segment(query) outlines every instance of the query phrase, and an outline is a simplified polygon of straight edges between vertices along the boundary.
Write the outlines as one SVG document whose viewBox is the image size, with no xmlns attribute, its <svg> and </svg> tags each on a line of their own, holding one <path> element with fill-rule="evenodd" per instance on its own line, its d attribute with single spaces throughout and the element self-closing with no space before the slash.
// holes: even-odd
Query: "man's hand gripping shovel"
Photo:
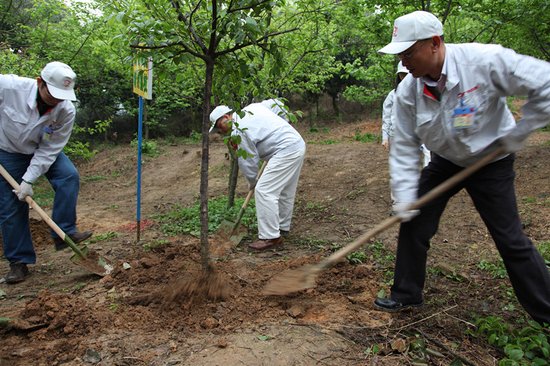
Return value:
<svg viewBox="0 0 550 366">
<path fill-rule="evenodd" d="M 70 247 L 74 254 L 71 258 L 72 262 L 80 266 L 97 275 L 104 276 L 110 273 L 113 269 L 112 261 L 106 258 L 101 256 L 96 252 L 90 249 L 85 246 L 79 247 L 74 243 L 70 236 L 64 233 L 61 229 L 46 213 L 29 195 L 25 199 L 31 208 L 35 210 L 54 232 Z M 19 184 L 15 181 L 2 165 L 0 165 L 0 173 L 5 180 L 17 191 L 20 190 Z"/>
<path fill-rule="evenodd" d="M 234 221 L 232 221 L 225 219 L 222 221 L 217 231 L 217 236 L 227 240 L 234 244 L 235 246 L 238 245 L 246 234 L 248 230 L 247 228 L 240 224 L 242 218 L 244 214 L 246 208 L 254 192 L 254 188 L 249 190 L 249 191 Z M 265 160 L 260 167 L 255 180 L 258 180 L 262 174 L 266 166 L 267 162 Z"/>
</svg>

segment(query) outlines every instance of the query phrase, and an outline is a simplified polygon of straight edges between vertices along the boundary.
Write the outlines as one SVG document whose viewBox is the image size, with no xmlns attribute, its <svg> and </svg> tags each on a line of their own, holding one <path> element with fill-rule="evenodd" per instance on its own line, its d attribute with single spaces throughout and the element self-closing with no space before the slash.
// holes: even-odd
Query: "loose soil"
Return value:
<svg viewBox="0 0 550 366">
<path fill-rule="evenodd" d="M 415 361 L 430 365 L 447 365 L 458 359 L 464 364 L 493 365 L 502 355 L 483 340 L 467 335 L 475 316 L 497 315 L 509 322 L 525 324 L 526 315 L 510 292 L 508 279 L 494 279 L 491 272 L 478 268 L 481 261 L 496 263 L 498 257 L 494 245 L 467 195 L 463 191 L 450 201 L 430 250 L 424 308 L 394 315 L 376 311 L 371 304 L 379 292 L 389 290 L 398 227 L 387 229 L 365 246 L 361 263 L 342 262 L 320 274 L 315 287 L 285 296 L 263 296 L 262 289 L 268 281 L 284 271 L 318 262 L 388 217 L 390 210 L 387 153 L 379 144 L 354 141 L 355 134 L 378 133 L 380 120 L 331 125 L 319 132 L 309 132 L 305 126 L 298 126 L 309 145 L 298 189 L 292 232 L 280 249 L 257 253 L 246 249 L 256 233 L 251 233 L 239 247 L 215 252 L 213 273 L 205 273 L 201 267 L 200 240 L 191 236 L 164 236 L 154 216 L 178 205 L 190 205 L 198 201 L 201 151 L 200 144 L 162 145 L 159 157 L 144 157 L 142 180 L 140 238 L 137 242 L 136 207 L 136 160 L 134 148 L 118 145 L 98 153 L 91 161 L 79 164 L 82 181 L 78 210 L 80 230 L 94 230 L 96 239 L 88 242 L 90 248 L 113 261 L 116 269 L 103 279 L 70 262 L 71 251 L 55 252 L 47 226 L 31 213 L 32 234 L 38 258 L 27 281 L 17 285 L 0 284 L 0 316 L 16 318 L 11 328 L 0 329 L 0 365 L 406 365 Z M 516 158 L 518 204 L 526 231 L 535 244 L 550 241 L 549 132 L 537 132 Z M 212 198 L 226 194 L 229 165 L 222 142 L 217 138 L 211 143 L 209 194 Z M 246 186 L 240 177 L 238 195 L 246 196 Z M 8 263 L 1 261 L 0 273 L 7 273 Z M 211 245 L 216 249 L 216 238 L 210 239 Z M 214 283 L 213 292 L 205 291 Z"/>
</svg>

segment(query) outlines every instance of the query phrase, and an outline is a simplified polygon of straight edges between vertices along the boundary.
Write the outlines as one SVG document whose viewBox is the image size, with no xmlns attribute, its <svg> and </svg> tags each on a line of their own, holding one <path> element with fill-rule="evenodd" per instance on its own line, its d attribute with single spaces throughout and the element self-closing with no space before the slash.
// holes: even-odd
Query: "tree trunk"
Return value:
<svg viewBox="0 0 550 366">
<path fill-rule="evenodd" d="M 208 180 L 209 158 L 209 127 L 210 129 L 209 119 L 210 103 L 212 91 L 212 84 L 214 69 L 214 60 L 210 58 L 205 59 L 206 69 L 204 93 L 204 100 L 202 118 L 202 146 L 201 169 L 200 196 L 200 211 L 201 231 L 200 235 L 201 249 L 201 262 L 203 270 L 208 271 L 212 270 L 210 259 L 210 250 L 208 238 L 209 225 L 208 208 Z"/>
</svg>

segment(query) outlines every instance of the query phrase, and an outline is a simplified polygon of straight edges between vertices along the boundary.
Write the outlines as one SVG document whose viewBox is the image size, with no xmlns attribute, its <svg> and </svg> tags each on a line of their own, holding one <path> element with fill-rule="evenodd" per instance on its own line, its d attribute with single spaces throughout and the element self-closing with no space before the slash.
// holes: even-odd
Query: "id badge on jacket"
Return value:
<svg viewBox="0 0 550 366">
<path fill-rule="evenodd" d="M 462 97 L 459 106 L 453 110 L 453 116 L 452 114 L 453 122 L 453 129 L 457 130 L 467 129 L 473 126 L 476 110 L 476 107 L 465 105 Z"/>
</svg>

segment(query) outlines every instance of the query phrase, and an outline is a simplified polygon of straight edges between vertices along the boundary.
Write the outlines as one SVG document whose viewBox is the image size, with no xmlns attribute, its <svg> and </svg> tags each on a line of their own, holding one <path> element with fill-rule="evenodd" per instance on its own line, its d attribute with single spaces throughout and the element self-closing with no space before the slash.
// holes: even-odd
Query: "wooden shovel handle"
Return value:
<svg viewBox="0 0 550 366">
<path fill-rule="evenodd" d="M 494 151 L 470 166 L 462 170 L 458 173 L 443 182 L 428 192 L 410 205 L 408 208 L 412 210 L 420 208 L 468 177 L 481 168 L 494 160 L 501 155 L 505 154 L 504 148 L 500 147 Z M 396 216 L 392 216 L 384 220 L 369 231 L 363 234 L 351 243 L 338 250 L 317 265 L 318 270 L 326 268 L 340 261 L 346 256 L 366 243 L 374 236 L 384 231 L 401 220 Z"/>
<path fill-rule="evenodd" d="M 62 240 L 68 244 L 71 248 L 79 257 L 83 258 L 87 257 L 84 254 L 65 233 L 49 216 L 30 196 L 26 196 L 25 199 L 29 206 L 37 212 L 40 216 L 48 225 Z M 5 180 L 17 191 L 19 191 L 20 187 L 18 183 L 14 180 L 7 170 L 0 164 L 0 173 Z"/>
<path fill-rule="evenodd" d="M 231 234 L 232 235 L 235 231 L 239 225 L 240 221 L 241 220 L 245 210 L 249 203 L 254 192 L 254 189 L 250 189 L 248 193 L 237 215 Z M 267 161 L 263 161 L 256 176 L 256 180 L 258 180 L 262 174 L 267 164 Z"/>
</svg>

